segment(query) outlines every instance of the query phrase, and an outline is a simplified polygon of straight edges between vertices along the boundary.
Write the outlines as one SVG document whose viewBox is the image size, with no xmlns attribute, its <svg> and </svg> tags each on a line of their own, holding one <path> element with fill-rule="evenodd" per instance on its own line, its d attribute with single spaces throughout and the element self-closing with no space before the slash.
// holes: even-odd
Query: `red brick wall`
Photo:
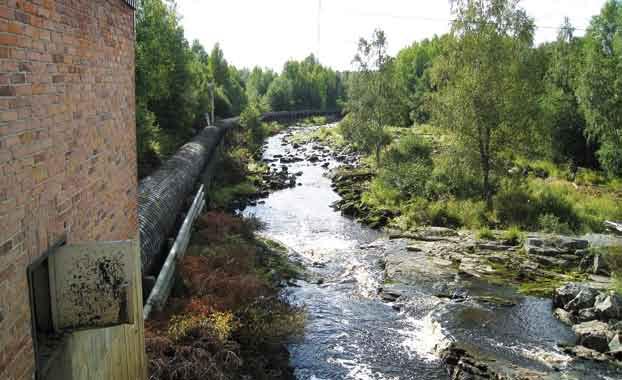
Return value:
<svg viewBox="0 0 622 380">
<path fill-rule="evenodd" d="M 133 11 L 121 0 L 0 0 L 0 379 L 26 379 L 32 376 L 34 364 L 26 270 L 27 266 L 65 233 L 70 241 L 137 239 L 134 73 L 134 44 Z"/>
</svg>

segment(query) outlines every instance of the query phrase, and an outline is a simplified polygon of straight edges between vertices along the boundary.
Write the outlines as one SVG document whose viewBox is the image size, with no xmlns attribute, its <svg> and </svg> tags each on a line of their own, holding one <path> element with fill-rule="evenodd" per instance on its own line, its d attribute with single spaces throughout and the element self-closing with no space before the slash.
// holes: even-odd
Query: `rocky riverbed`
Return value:
<svg viewBox="0 0 622 380">
<path fill-rule="evenodd" d="M 522 241 L 505 241 L 499 232 L 493 240 L 478 240 L 472 232 L 433 227 L 402 231 L 373 232 L 362 225 L 380 230 L 393 216 L 389 212 L 365 209 L 359 200 L 372 173 L 361 164 L 360 158 L 346 147 L 332 149 L 313 139 L 300 139 L 296 128 L 268 141 L 264 158 L 273 173 L 265 179 L 266 187 L 275 187 L 268 199 L 251 204 L 246 212 L 267 222 L 267 235 L 282 241 L 299 254 L 307 266 L 313 281 L 295 285 L 292 294 L 309 308 L 310 320 L 305 339 L 290 348 L 299 379 L 441 379 L 435 362 L 442 363 L 443 373 L 454 379 L 622 379 L 619 352 L 620 332 L 616 311 L 619 299 L 607 291 L 611 283 L 608 268 L 594 247 L 622 243 L 620 239 L 603 236 L 570 237 L 530 234 Z M 343 216 L 327 210 L 329 204 Z"/>
</svg>

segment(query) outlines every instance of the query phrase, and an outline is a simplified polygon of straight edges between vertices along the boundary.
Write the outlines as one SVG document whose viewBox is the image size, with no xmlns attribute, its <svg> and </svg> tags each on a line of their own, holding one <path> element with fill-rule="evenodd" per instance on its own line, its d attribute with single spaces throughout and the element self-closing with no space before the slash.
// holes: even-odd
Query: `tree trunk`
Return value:
<svg viewBox="0 0 622 380">
<path fill-rule="evenodd" d="M 377 169 L 380 169 L 380 163 L 381 159 L 380 155 L 381 151 L 381 148 L 380 144 L 376 144 L 375 148 L 375 152 Z"/>
</svg>

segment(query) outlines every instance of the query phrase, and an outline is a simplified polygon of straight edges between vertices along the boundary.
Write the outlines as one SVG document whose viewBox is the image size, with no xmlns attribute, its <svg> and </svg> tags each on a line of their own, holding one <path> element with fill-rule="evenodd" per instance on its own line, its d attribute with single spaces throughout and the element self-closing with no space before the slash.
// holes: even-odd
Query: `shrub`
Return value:
<svg viewBox="0 0 622 380">
<path fill-rule="evenodd" d="M 502 236 L 503 240 L 512 245 L 520 245 L 525 239 L 525 235 L 518 226 L 513 226 L 504 232 Z"/>
<path fill-rule="evenodd" d="M 476 170 L 477 165 L 469 161 L 469 157 L 458 150 L 451 148 L 443 151 L 434 157 L 433 171 L 431 173 L 431 178 L 428 182 L 426 192 L 430 198 L 443 198 L 449 196 L 457 197 L 461 199 L 474 198 L 479 198 L 482 193 L 482 181 Z"/>
<path fill-rule="evenodd" d="M 169 337 L 174 341 L 178 341 L 198 336 L 209 336 L 217 339 L 221 342 L 225 342 L 230 336 L 232 332 L 236 327 L 236 322 L 232 313 L 226 312 L 215 312 L 207 315 L 203 314 L 189 314 L 178 316 L 173 316 L 170 321 L 168 332 Z"/>
<path fill-rule="evenodd" d="M 569 234 L 573 232 L 569 225 L 561 221 L 560 218 L 555 215 L 551 214 L 544 214 L 539 216 L 538 221 L 539 228 L 542 232 L 549 233 Z"/>
<path fill-rule="evenodd" d="M 503 225 L 511 225 L 520 226 L 526 228 L 533 228 L 535 223 L 533 221 L 534 206 L 526 185 L 513 183 L 509 181 L 502 182 L 500 193 L 496 195 L 494 204 L 497 217 L 501 221 Z"/>
<path fill-rule="evenodd" d="M 481 227 L 476 234 L 477 239 L 482 240 L 495 240 L 495 236 L 493 232 L 487 227 Z"/>
</svg>

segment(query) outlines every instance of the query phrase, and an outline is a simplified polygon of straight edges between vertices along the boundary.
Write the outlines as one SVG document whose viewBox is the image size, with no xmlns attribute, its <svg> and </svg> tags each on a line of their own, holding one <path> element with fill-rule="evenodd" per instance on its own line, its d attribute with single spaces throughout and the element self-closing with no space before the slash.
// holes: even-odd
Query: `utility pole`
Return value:
<svg viewBox="0 0 622 380">
<path fill-rule="evenodd" d="M 209 92 L 210 92 L 211 104 L 210 114 L 208 114 L 208 126 L 213 126 L 215 123 L 214 109 L 215 101 L 214 102 L 215 94 L 215 84 L 213 81 L 208 84 Z M 211 118 L 210 116 L 211 113 Z"/>
</svg>

